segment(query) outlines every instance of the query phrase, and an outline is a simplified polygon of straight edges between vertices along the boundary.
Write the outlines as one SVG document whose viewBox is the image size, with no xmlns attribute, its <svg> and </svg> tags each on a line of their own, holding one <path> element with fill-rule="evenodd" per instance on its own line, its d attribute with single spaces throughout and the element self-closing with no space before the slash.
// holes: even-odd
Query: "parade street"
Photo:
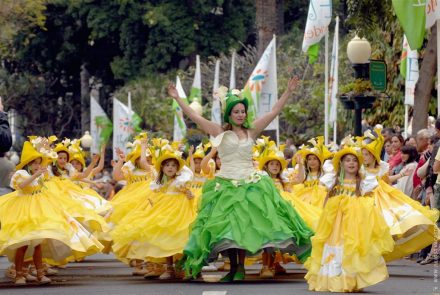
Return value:
<svg viewBox="0 0 440 295">
<path fill-rule="evenodd" d="M 232 284 L 206 283 L 200 280 L 190 282 L 146 280 L 141 277 L 131 276 L 131 269 L 111 256 L 101 254 L 89 257 L 85 261 L 78 263 L 70 263 L 66 269 L 61 269 L 58 275 L 53 277 L 52 285 L 42 286 L 15 287 L 5 276 L 0 279 L 0 294 L 4 295 L 11 294 L 18 294 L 22 295 L 29 294 L 37 295 L 68 294 L 104 294 L 108 295 L 117 294 L 170 295 L 174 294 L 183 295 L 243 295 L 247 294 L 258 295 L 272 294 L 270 295 L 314 294 L 307 290 L 307 283 L 303 278 L 305 271 L 300 265 L 288 264 L 288 274 L 273 280 L 263 280 L 258 277 L 259 265 L 254 265 L 247 269 L 247 276 L 244 282 Z M 401 260 L 388 264 L 390 279 L 365 289 L 363 293 L 372 294 L 440 294 L 439 290 L 434 288 L 438 285 L 439 265 L 432 264 L 421 266 L 410 260 Z M 3 274 L 9 263 L 5 257 L 0 257 L 0 270 Z M 437 273 L 437 281 L 434 277 Z M 327 292 L 322 294 L 332 294 Z"/>
</svg>

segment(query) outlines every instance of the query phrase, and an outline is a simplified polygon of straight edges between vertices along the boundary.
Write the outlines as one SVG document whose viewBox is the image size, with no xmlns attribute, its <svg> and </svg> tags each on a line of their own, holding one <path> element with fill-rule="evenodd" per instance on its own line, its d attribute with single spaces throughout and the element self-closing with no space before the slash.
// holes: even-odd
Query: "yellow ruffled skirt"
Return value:
<svg viewBox="0 0 440 295">
<path fill-rule="evenodd" d="M 388 274 L 383 254 L 392 251 L 394 243 L 388 227 L 379 210 L 375 206 L 373 197 L 360 197 L 336 196 L 329 199 L 322 213 L 315 235 L 312 239 L 312 254 L 304 264 L 308 271 L 305 277 L 309 285 L 309 290 L 339 292 L 352 292 L 378 283 L 388 278 Z"/>
<path fill-rule="evenodd" d="M 418 202 L 409 197 L 399 190 L 389 185 L 381 179 L 377 188 L 373 191 L 376 205 L 380 210 L 386 222 L 395 241 L 394 251 L 385 255 L 385 259 L 389 261 L 401 258 L 418 251 L 424 248 L 439 239 L 438 234 L 439 232 L 436 223 L 439 217 L 439 210 L 432 210 L 427 206 L 423 206 Z"/>
<path fill-rule="evenodd" d="M 112 232 L 113 243 L 113 251 L 118 259 L 126 263 L 133 259 L 146 260 L 150 261 L 157 258 L 162 258 L 181 254 L 189 238 L 190 225 L 194 220 L 196 216 L 194 204 L 194 199 L 190 200 L 183 194 L 151 193 L 149 198 L 152 205 L 126 216 Z"/>
<path fill-rule="evenodd" d="M 310 204 L 305 202 L 298 198 L 292 193 L 287 192 L 285 191 L 279 192 L 283 198 L 289 202 L 293 206 L 304 221 L 314 232 L 317 227 L 320 216 L 322 212 L 322 209 Z"/>
<path fill-rule="evenodd" d="M 28 246 L 25 256 L 26 260 L 31 259 L 35 246 L 42 245 L 43 261 L 52 265 L 64 264 L 70 261 L 79 260 L 87 256 L 100 252 L 103 247 L 97 239 L 92 235 L 76 220 L 72 217 L 60 206 L 56 195 L 50 193 L 46 188 L 41 191 L 32 195 L 20 195 L 16 192 L 11 193 L 1 198 L 0 209 L 0 220 L 1 224 L 0 237 L 0 255 L 7 255 L 10 261 L 14 262 L 16 250 L 21 247 Z"/>
<path fill-rule="evenodd" d="M 320 185 L 308 186 L 304 186 L 304 184 L 297 184 L 292 187 L 292 193 L 295 197 L 308 204 L 310 204 L 318 208 L 323 208 L 324 206 L 325 199 L 327 194 L 327 190 L 324 186 Z"/>
<path fill-rule="evenodd" d="M 62 179 L 58 177 L 52 177 L 50 180 L 45 182 L 44 184 L 53 195 L 56 196 L 59 206 L 80 222 L 87 230 L 95 234 L 109 232 L 109 228 L 104 218 L 101 216 L 94 210 L 85 205 L 85 200 L 78 197 L 78 192 L 83 191 L 80 187 L 68 179 Z"/>
</svg>

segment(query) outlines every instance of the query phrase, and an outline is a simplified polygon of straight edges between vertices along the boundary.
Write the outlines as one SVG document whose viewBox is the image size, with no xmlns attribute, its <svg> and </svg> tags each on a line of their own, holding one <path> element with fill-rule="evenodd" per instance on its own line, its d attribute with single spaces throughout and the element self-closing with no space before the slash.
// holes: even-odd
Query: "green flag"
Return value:
<svg viewBox="0 0 440 295">
<path fill-rule="evenodd" d="M 392 4 L 393 6 L 399 21 L 404 31 L 408 41 L 410 48 L 414 50 L 421 48 L 424 38 L 425 33 L 426 13 L 426 0 L 392 0 Z"/>
</svg>

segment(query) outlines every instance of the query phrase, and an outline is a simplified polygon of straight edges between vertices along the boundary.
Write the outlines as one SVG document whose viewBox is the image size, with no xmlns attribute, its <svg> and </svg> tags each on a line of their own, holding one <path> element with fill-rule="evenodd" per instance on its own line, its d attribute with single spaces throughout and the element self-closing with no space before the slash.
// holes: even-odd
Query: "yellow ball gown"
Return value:
<svg viewBox="0 0 440 295">
<path fill-rule="evenodd" d="M 136 168 L 134 164 L 129 160 L 122 168 L 122 172 L 127 183 L 127 185 L 112 198 L 110 202 L 113 208 L 111 213 L 107 218 L 108 223 L 112 227 L 116 226 L 125 216 L 134 212 L 139 204 L 144 204 L 148 199 L 147 197 L 150 191 L 149 186 L 150 182 L 155 180 L 156 175 L 153 169 L 147 172 L 146 170 Z"/>
<path fill-rule="evenodd" d="M 196 216 L 196 212 L 194 204 L 194 199 L 188 199 L 188 186 L 193 176 L 192 172 L 189 168 L 184 167 L 176 178 L 164 185 L 160 185 L 155 182 L 150 183 L 150 192 L 147 197 L 151 205 L 126 216 L 115 228 L 112 232 L 113 244 L 113 251 L 118 259 L 126 263 L 134 259 L 149 261 L 159 258 L 163 258 L 181 254 L 188 240 L 190 229 L 190 225 L 194 220 Z"/>
<path fill-rule="evenodd" d="M 26 170 L 18 170 L 11 179 L 11 186 L 17 190 L 2 197 L 0 201 L 0 220 L 1 224 L 0 237 L 0 255 L 7 255 L 10 261 L 14 262 L 16 250 L 23 246 L 28 246 L 25 256 L 25 261 L 32 258 L 34 248 L 38 245 L 42 246 L 43 261 L 52 265 L 61 265 L 74 260 L 79 260 L 87 256 L 100 252 L 103 247 L 96 238 L 92 235 L 60 205 L 57 193 L 47 188 L 42 175 L 21 190 L 19 186 L 25 179 L 31 177 Z"/>
<path fill-rule="evenodd" d="M 387 163 L 383 162 L 376 168 L 370 169 L 366 169 L 366 175 L 378 178 L 378 186 L 373 192 L 375 204 L 381 212 L 386 222 L 395 241 L 394 251 L 385 255 L 385 259 L 389 261 L 401 258 L 418 251 L 424 248 L 439 239 L 439 231 L 436 225 L 439 215 L 438 209 L 432 210 L 427 206 L 423 206 L 417 201 L 412 199 L 396 188 L 392 187 L 386 182 L 389 169 Z"/>
<path fill-rule="evenodd" d="M 82 190 L 78 192 L 77 198 L 84 200 L 84 205 L 88 208 L 93 210 L 100 215 L 104 216 L 111 211 L 112 207 L 110 202 L 105 199 L 97 192 L 91 188 L 91 180 L 94 175 L 89 175 L 85 181 L 79 180 L 74 180 L 74 183 Z"/>
<path fill-rule="evenodd" d="M 104 218 L 101 216 L 94 210 L 87 205 L 87 201 L 82 196 L 86 195 L 81 188 L 69 179 L 69 174 L 74 174 L 76 170 L 69 163 L 66 166 L 69 172 L 65 171 L 59 176 L 54 176 L 50 169 L 50 177 L 45 183 L 49 190 L 56 195 L 61 207 L 65 209 L 72 216 L 76 219 L 89 231 L 96 234 L 108 232 L 110 230 Z"/>
<path fill-rule="evenodd" d="M 303 183 L 297 184 L 292 186 L 292 193 L 295 197 L 304 202 L 318 208 L 323 208 L 325 199 L 327 194 L 327 190 L 320 182 L 319 177 L 317 173 L 309 173 Z"/>
<path fill-rule="evenodd" d="M 391 236 L 390 231 L 379 209 L 375 205 L 371 192 L 377 185 L 377 181 L 373 179 L 363 179 L 361 186 L 362 196 L 355 196 L 356 183 L 347 181 L 336 187 L 337 193 L 327 201 L 317 227 L 315 235 L 312 239 L 312 253 L 305 265 L 308 271 L 305 277 L 309 285 L 309 290 L 339 292 L 353 292 L 378 283 L 388 278 L 387 268 L 383 255 L 393 250 L 394 242 Z M 330 190 L 335 180 L 334 176 L 324 180 Z"/>
</svg>

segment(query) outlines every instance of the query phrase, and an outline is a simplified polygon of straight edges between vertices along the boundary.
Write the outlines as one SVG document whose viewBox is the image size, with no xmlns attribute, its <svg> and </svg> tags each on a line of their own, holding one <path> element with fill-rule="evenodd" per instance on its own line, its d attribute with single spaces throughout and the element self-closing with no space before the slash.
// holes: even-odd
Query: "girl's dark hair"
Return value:
<svg viewBox="0 0 440 295">
<path fill-rule="evenodd" d="M 391 145 L 391 138 L 387 138 L 384 142 L 384 147 L 386 143 L 390 143 Z"/>
<path fill-rule="evenodd" d="M 61 176 L 61 172 L 60 169 L 57 164 L 56 161 L 51 165 L 51 169 L 55 177 L 56 176 Z M 57 153 L 58 155 L 62 153 L 66 154 L 67 158 L 67 162 L 69 162 L 70 158 L 68 153 L 64 151 L 61 151 Z"/>
<path fill-rule="evenodd" d="M 316 155 L 308 154 L 306 157 L 305 162 L 304 160 L 305 175 L 304 182 L 307 178 L 309 173 L 310 173 L 309 168 L 307 165 L 307 160 L 309 156 L 314 156 L 318 159 L 320 166 L 318 173 L 318 179 L 322 174 L 322 164 L 320 160 Z"/>
<path fill-rule="evenodd" d="M 278 174 L 277 172 L 276 179 L 277 177 L 280 181 L 283 187 L 283 189 L 287 188 L 285 183 L 281 177 L 282 170 L 282 166 L 280 162 L 280 170 Z M 269 172 L 268 165 L 270 161 L 267 161 L 264 166 L 263 168 L 265 172 L 266 171 L 269 176 L 271 176 L 271 173 Z M 272 159 L 271 161 L 273 161 Z"/>
<path fill-rule="evenodd" d="M 341 172 L 342 168 L 342 163 L 341 163 L 340 163 L 336 176 L 336 180 L 334 184 L 327 194 L 327 198 L 329 198 L 335 196 L 337 193 L 337 187 L 340 183 L 339 176 Z M 360 167 L 358 166 L 358 169 L 356 176 L 356 184 L 355 193 L 357 197 L 361 196 L 360 186 L 362 178 L 361 174 L 360 173 Z M 341 158 L 341 162 L 342 162 L 345 157 L 353 154 L 346 154 Z M 355 156 L 358 162 L 358 165 L 361 165 L 360 164 L 358 158 Z"/>
<path fill-rule="evenodd" d="M 411 139 L 415 139 L 415 137 L 414 136 L 411 136 L 407 137 L 404 141 L 404 145 L 408 145 L 407 144 L 410 140 Z"/>
<path fill-rule="evenodd" d="M 157 184 L 163 184 L 163 180 L 164 174 L 162 169 L 167 163 L 171 161 L 175 161 L 175 162 L 180 169 L 180 167 L 179 162 L 175 159 L 173 158 L 169 158 L 171 159 L 167 159 L 161 162 L 161 168 L 157 178 L 156 181 Z"/>
<path fill-rule="evenodd" d="M 416 148 L 417 147 L 406 145 L 401 148 L 401 153 L 404 154 L 409 155 L 409 156 L 408 160 L 403 165 L 414 162 L 419 160 L 419 155 Z"/>
</svg>

